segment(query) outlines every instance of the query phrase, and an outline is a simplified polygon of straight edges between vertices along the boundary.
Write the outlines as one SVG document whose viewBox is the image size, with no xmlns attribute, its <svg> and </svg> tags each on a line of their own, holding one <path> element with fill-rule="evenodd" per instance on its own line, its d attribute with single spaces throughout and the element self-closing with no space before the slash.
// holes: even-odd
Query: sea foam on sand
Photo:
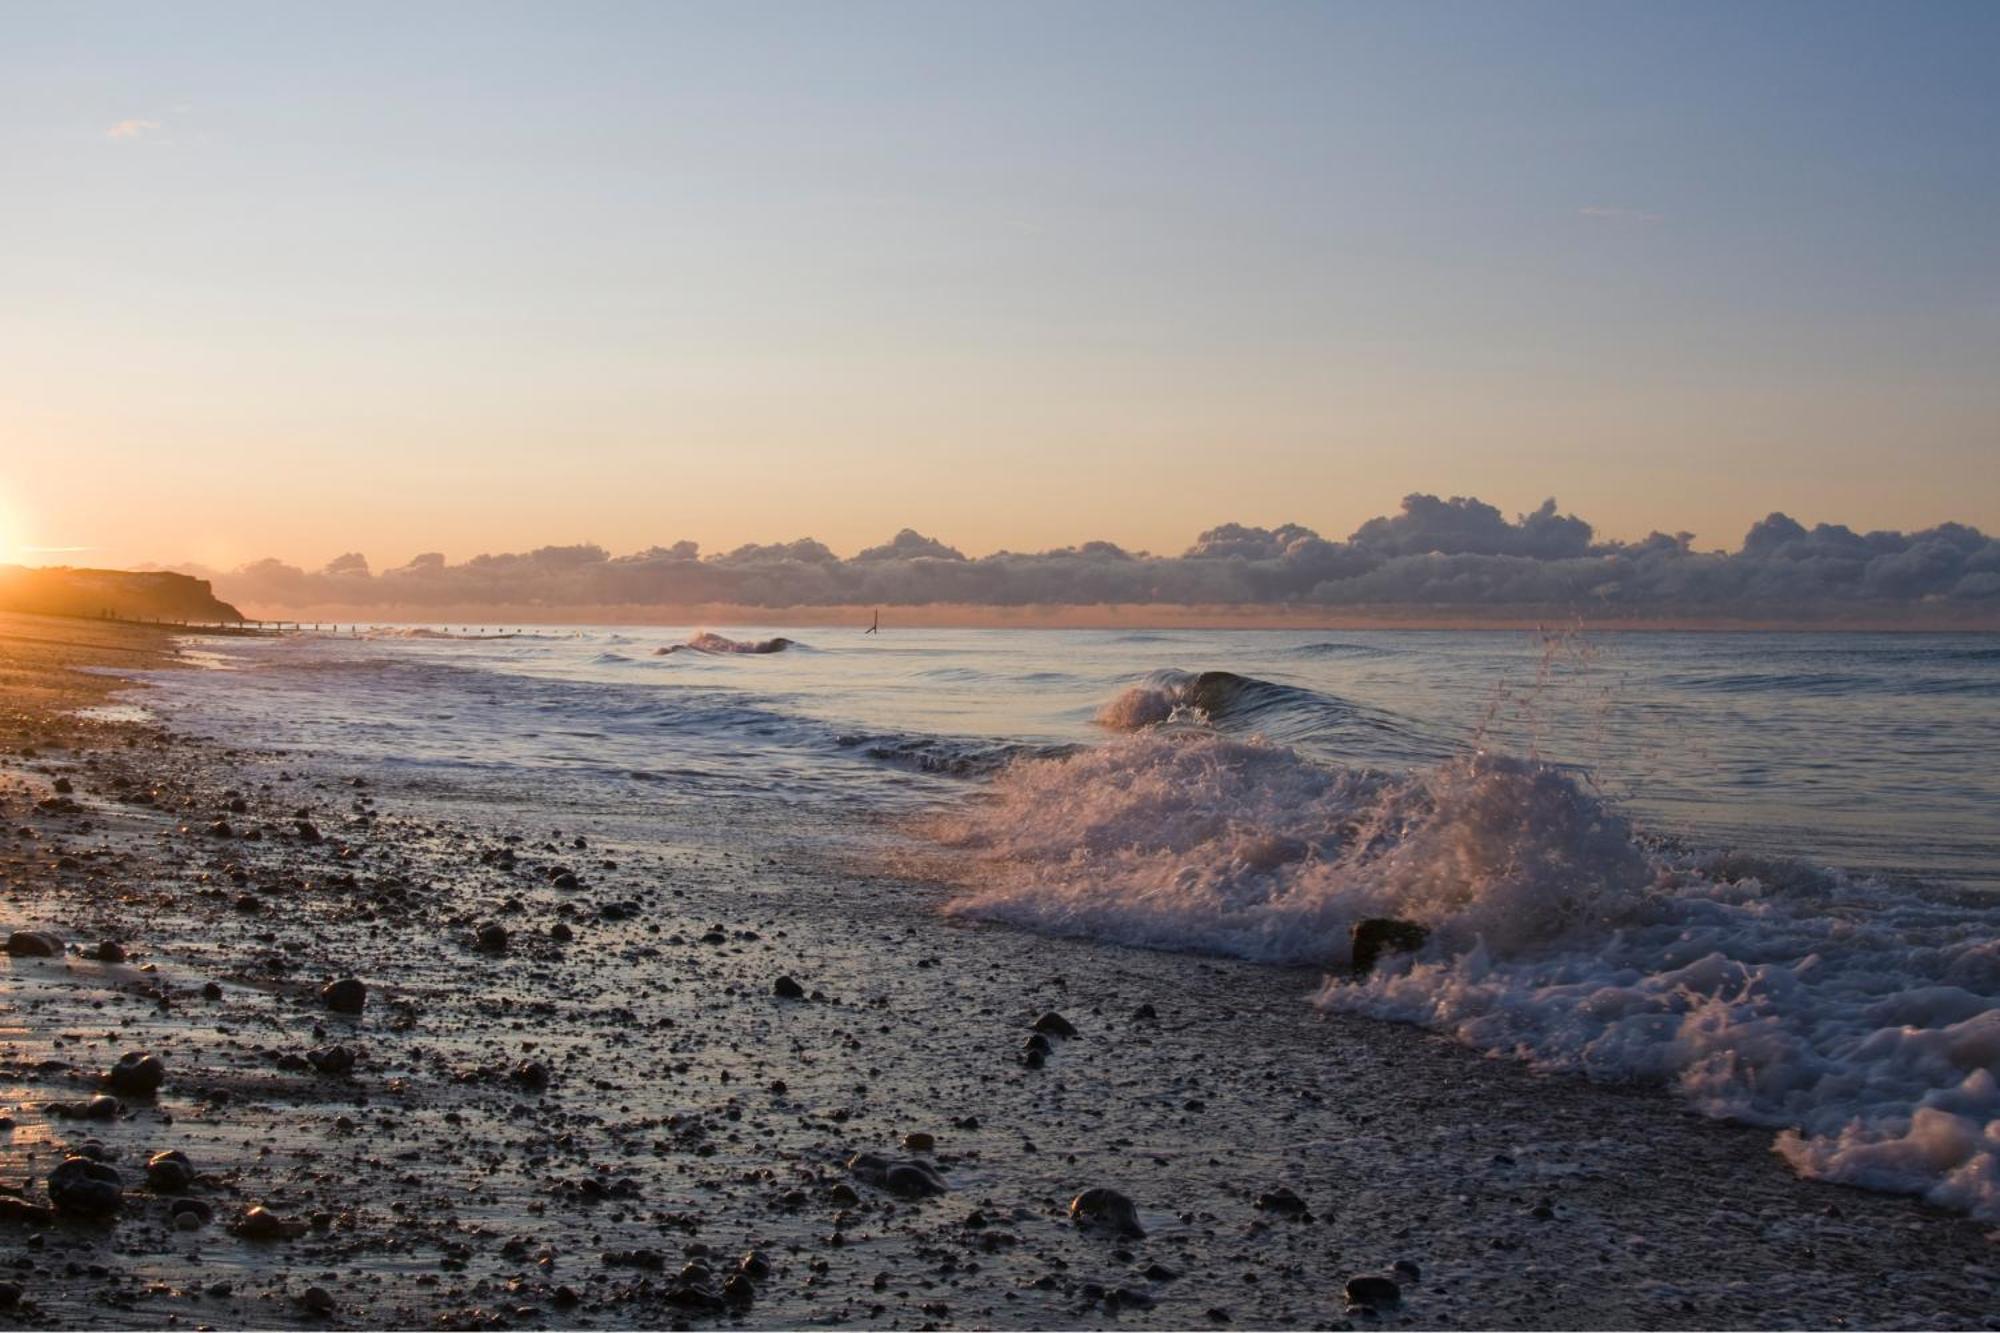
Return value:
<svg viewBox="0 0 2000 1333">
<path fill-rule="evenodd" d="M 1664 1081 L 1704 1113 L 1779 1128 L 1775 1147 L 1802 1174 L 1922 1197 L 1987 1220 L 2000 1217 L 2000 906 L 1937 900 L 1891 885 L 1749 856 L 1672 854 L 1645 846 L 1624 820 L 1561 770 L 1478 753 L 1408 776 L 1315 764 L 1285 746 L 1200 731 L 1150 730 L 1065 759 L 1019 760 L 976 800 L 926 824 L 928 836 L 969 854 L 966 889 L 951 911 L 1144 947 L 1216 953 L 1331 969 L 1315 1000 L 1324 1009 L 1394 1018 L 1450 1033 L 1470 1047 L 1600 1079 Z M 1360 983 L 1344 978 L 1352 923 L 1375 915 L 1415 920 L 1432 932 L 1420 954 L 1390 958 Z"/>
</svg>

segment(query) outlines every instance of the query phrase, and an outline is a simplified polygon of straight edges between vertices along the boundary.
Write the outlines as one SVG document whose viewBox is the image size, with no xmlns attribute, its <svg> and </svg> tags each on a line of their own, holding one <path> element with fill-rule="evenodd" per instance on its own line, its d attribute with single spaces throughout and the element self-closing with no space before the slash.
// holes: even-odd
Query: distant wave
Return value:
<svg viewBox="0 0 2000 1333">
<path fill-rule="evenodd" d="M 1778 1128 L 1777 1149 L 1804 1175 L 1908 1193 L 1993 1221 L 2000 1210 L 2000 905 L 1941 905 L 1914 892 L 1788 862 L 1666 853 L 1642 844 L 1625 820 L 1560 770 L 1477 753 L 1403 776 L 1312 762 L 1287 746 L 1200 728 L 1150 727 L 1057 762 L 1022 759 L 1000 769 L 978 796 L 924 822 L 919 832 L 961 854 L 959 913 L 1143 947 L 1214 953 L 1335 970 L 1317 998 L 1322 1007 L 1409 1021 L 1449 1033 L 1471 1047 L 1602 1079 L 1666 1082 L 1704 1113 Z M 1431 932 L 1420 953 L 1393 957 L 1360 983 L 1345 979 L 1351 926 L 1369 916 L 1416 921 Z"/>
<path fill-rule="evenodd" d="M 1176 721 L 1211 722 L 1296 701 L 1325 698 L 1309 691 L 1220 670 L 1193 672 L 1162 670 L 1153 672 L 1102 706 L 1094 720 L 1113 731 L 1134 731 Z"/>
<path fill-rule="evenodd" d="M 1290 655 L 1319 658 L 1335 658 L 1348 657 L 1357 658 L 1390 656 L 1390 651 L 1379 646 L 1339 642 L 1314 642 L 1296 646 L 1286 650 Z"/>
<path fill-rule="evenodd" d="M 759 655 L 776 653 L 804 646 L 791 639 L 780 636 L 762 640 L 740 641 L 709 631 L 700 631 L 684 642 L 655 649 L 656 657 L 689 651 L 713 655 Z"/>
</svg>

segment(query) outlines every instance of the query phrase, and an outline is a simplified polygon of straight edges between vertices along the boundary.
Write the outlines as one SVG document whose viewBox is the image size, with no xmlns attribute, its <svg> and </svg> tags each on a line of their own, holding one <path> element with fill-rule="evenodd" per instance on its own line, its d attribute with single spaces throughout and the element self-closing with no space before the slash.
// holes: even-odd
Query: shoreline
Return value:
<svg viewBox="0 0 2000 1333">
<path fill-rule="evenodd" d="M 619 605 L 560 608 L 537 605 L 416 605 L 286 607 L 245 601 L 241 606 L 251 619 L 362 626 L 463 624 L 468 626 L 833 627 L 867 628 L 875 611 L 883 611 L 885 632 L 900 628 L 951 629 L 992 628 L 1100 630 L 1282 630 L 1303 631 L 1400 630 L 1454 631 L 1475 630 L 1760 633 L 2000 633 L 2000 613 L 1921 610 L 1759 618 L 1689 615 L 1599 615 L 1573 607 L 1526 607 L 1498 613 L 1477 607 L 1393 608 L 1290 608 L 1279 606 L 1172 606 L 1127 604 L 1004 607 L 948 604 L 761 607 L 735 604 Z"/>
<path fill-rule="evenodd" d="M 2 1221 L 23 1303 L 0 1320 L 60 1326 L 318 1326 L 321 1291 L 338 1323 L 358 1326 L 1147 1327 L 1555 1327 L 1990 1326 L 2000 1232 L 1914 1201 L 1796 1178 L 1770 1149 L 1771 1131 L 1698 1118 L 1657 1088 L 1598 1086 L 1483 1057 L 1420 1029 L 1314 1011 L 1317 971 L 1131 950 L 940 916 L 940 893 L 818 851 L 777 812 L 725 811 L 673 840 L 603 812 L 494 803 L 468 783 L 439 784 L 130 723 L 63 720 L 128 686 L 70 668 L 164 661 L 166 636 L 24 647 L 30 627 L 0 616 L 0 678 L 10 730 L 0 820 L 35 834 L 0 844 L 9 930 L 55 929 L 72 947 L 62 958 L 8 958 L 0 1058 L 0 1186 L 38 1203 L 57 1143 L 99 1138 L 128 1187 L 117 1223 Z M 93 1075 L 129 1049 L 160 1055 L 167 1083 L 106 1121 L 56 1119 L 39 1107 L 97 1092 Z M 187 1233 L 170 1229 L 171 1198 L 138 1188 L 147 1153 L 185 1150 L 215 1222 Z M 950 1187 L 936 1199 L 900 1198 L 843 1165 L 859 1152 L 924 1157 Z M 1149 1235 L 1122 1239 L 1072 1227 L 1067 1200 L 1096 1185 L 1129 1194 Z M 1415 1264 L 1401 1303 L 1367 1315 L 1342 1300 L 1348 1278 L 1389 1274 Z M 1019 1060 L 1030 1023 L 1052 1009 L 1078 1026 L 1035 1070 Z M 289 1239 L 243 1240 L 225 1226 L 259 1202 L 304 1230 Z M 747 1307 L 705 1304 L 751 1250 L 768 1265 Z M 358 1018 L 327 1011 L 318 985 L 352 973 L 370 988 Z M 39 809 L 59 777 L 72 783 L 77 811 Z M 489 920 L 509 932 L 504 952 L 481 951 L 473 932 Z M 327 1074 L 306 1057 L 338 1045 L 354 1062 Z M 123 964 L 84 956 L 105 938 L 127 951 Z M 796 977 L 807 998 L 774 996 L 779 975 Z M 901 1148 L 908 1133 L 933 1135 L 934 1151 Z"/>
</svg>

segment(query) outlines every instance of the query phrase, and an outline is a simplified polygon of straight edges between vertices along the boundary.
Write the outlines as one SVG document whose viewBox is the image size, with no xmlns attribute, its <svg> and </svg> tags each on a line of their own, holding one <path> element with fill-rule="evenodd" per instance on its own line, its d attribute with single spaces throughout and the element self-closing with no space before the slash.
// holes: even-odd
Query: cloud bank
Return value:
<svg viewBox="0 0 2000 1333">
<path fill-rule="evenodd" d="M 1479 499 L 1412 494 L 1395 514 L 1370 519 L 1342 541 L 1293 523 L 1269 528 L 1229 522 L 1203 532 L 1179 555 L 1154 555 L 1099 541 L 1035 553 L 1001 552 L 976 559 L 913 529 L 845 558 L 811 538 L 704 554 L 689 540 L 615 557 L 596 545 L 552 546 L 521 553 L 482 555 L 455 564 L 435 552 L 377 572 L 360 553 L 344 555 L 314 572 L 268 558 L 229 573 L 201 570 L 224 597 L 259 608 L 547 608 L 731 605 L 754 608 L 945 604 L 993 607 L 1130 605 L 1265 608 L 1535 609 L 1603 616 L 1799 617 L 1932 608 L 1951 613 L 2000 613 L 2000 542 L 1956 522 L 1914 532 L 1856 532 L 1842 525 L 1806 526 L 1779 512 L 1753 525 L 1736 552 L 1697 552 L 1689 534 L 1653 534 L 1637 542 L 1599 541 L 1589 523 L 1549 502 L 1512 520 Z"/>
</svg>

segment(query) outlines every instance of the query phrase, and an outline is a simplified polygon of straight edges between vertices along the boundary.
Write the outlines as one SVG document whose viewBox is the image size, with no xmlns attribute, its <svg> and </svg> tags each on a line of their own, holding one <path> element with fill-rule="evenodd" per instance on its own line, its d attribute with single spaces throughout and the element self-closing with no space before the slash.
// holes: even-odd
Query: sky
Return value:
<svg viewBox="0 0 2000 1333">
<path fill-rule="evenodd" d="M 1414 491 L 1477 495 L 1515 513 L 1553 495 L 1615 538 L 1686 529 L 1723 548 L 1772 509 L 1863 529 L 2000 520 L 2000 4 L 816 3 L 8 4 L 0 32 L 0 561 L 232 565 L 271 554 L 309 566 L 357 549 L 377 564 L 592 540 L 618 552 L 690 538 L 710 549 L 813 535 L 845 554 L 913 525 L 972 554 L 1102 540 L 1171 553 L 1217 522 L 1302 523 L 1338 536 Z"/>
</svg>

